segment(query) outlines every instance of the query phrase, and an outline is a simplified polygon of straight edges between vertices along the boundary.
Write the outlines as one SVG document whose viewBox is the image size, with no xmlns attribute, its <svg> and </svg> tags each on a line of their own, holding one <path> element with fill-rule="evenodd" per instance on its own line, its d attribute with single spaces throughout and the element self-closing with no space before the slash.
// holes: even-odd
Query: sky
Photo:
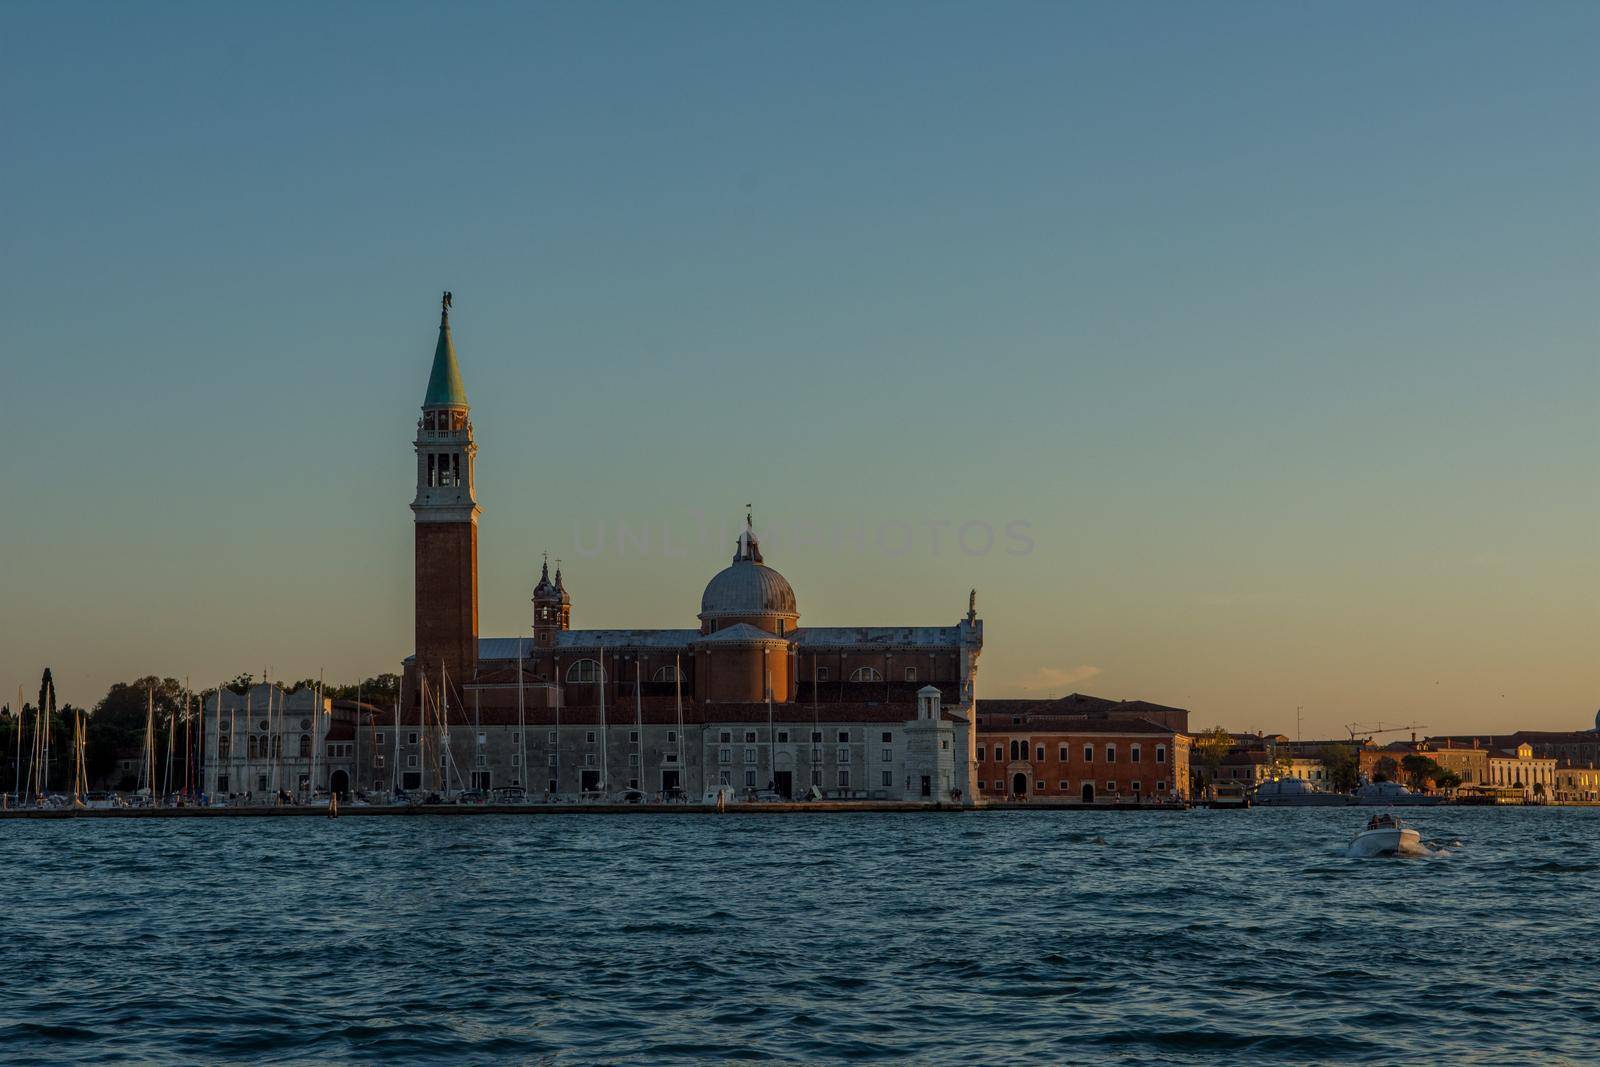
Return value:
<svg viewBox="0 0 1600 1067">
<path fill-rule="evenodd" d="M 112 681 L 154 673 L 208 683 L 243 672 L 345 680 L 396 668 L 411 646 L 412 442 L 444 288 L 479 442 L 480 631 L 499 636 L 526 630 L 542 550 L 562 559 L 578 626 L 694 626 L 700 589 L 727 560 L 748 502 L 772 563 L 795 585 L 804 625 L 950 625 L 975 587 L 986 630 L 979 695 L 1048 696 L 1077 691 L 1188 707 L 1196 724 L 1342 738 L 1347 723 L 1422 723 L 1430 732 L 1589 728 L 1600 703 L 1600 358 L 1600 65 L 1600 7 L 1590 3 L 883 3 L 161 5 L 10 3 L 0 46 L 0 390 L 7 446 L 0 450 L 0 693 L 54 671 L 63 700 L 91 705 Z"/>
</svg>

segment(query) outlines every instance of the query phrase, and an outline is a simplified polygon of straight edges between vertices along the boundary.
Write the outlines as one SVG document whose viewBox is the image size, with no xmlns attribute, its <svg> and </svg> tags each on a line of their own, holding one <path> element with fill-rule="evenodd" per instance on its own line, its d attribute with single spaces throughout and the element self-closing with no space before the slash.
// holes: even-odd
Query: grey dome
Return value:
<svg viewBox="0 0 1600 1067">
<path fill-rule="evenodd" d="M 795 595 L 789 583 L 780 573 L 764 564 L 748 559 L 741 559 L 722 570 L 709 581 L 703 593 L 700 614 L 702 618 L 724 616 L 798 615 Z"/>
</svg>

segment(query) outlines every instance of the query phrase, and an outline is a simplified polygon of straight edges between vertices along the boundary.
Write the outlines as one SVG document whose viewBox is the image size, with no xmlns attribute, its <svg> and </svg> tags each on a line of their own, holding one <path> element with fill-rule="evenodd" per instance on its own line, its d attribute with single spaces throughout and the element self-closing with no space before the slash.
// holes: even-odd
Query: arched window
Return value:
<svg viewBox="0 0 1600 1067">
<path fill-rule="evenodd" d="M 601 671 L 600 664 L 594 659 L 584 659 L 574 662 L 568 669 L 566 679 L 568 683 L 594 683 L 601 680 Z"/>
<path fill-rule="evenodd" d="M 282 744 L 282 739 L 281 735 L 276 735 L 271 738 L 271 754 L 272 758 L 277 758 L 281 756 Z"/>
<path fill-rule="evenodd" d="M 309 758 L 311 754 L 311 740 L 309 735 L 302 734 L 299 740 L 299 758 Z"/>
<path fill-rule="evenodd" d="M 248 758 L 252 760 L 257 759 L 259 754 L 258 747 L 258 741 L 255 735 L 250 735 L 247 739 L 247 750 Z"/>
<path fill-rule="evenodd" d="M 220 759 L 226 759 L 230 757 L 231 753 L 231 744 L 230 739 L 226 734 L 218 736 L 218 755 Z"/>
<path fill-rule="evenodd" d="M 883 679 L 881 673 L 873 667 L 861 667 L 853 671 L 849 680 L 852 682 L 881 682 Z"/>
<path fill-rule="evenodd" d="M 679 680 L 679 673 L 678 668 L 674 665 L 669 665 L 658 668 L 654 673 L 652 677 L 652 682 L 673 682 Z"/>
</svg>

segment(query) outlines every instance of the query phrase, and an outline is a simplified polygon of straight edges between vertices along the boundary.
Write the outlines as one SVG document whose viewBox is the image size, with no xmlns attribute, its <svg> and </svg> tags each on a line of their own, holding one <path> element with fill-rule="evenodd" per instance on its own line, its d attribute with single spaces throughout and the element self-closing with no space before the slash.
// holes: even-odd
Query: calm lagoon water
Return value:
<svg viewBox="0 0 1600 1067">
<path fill-rule="evenodd" d="M 1600 811 L 1565 809 L 1417 809 L 1413 822 L 1441 852 L 1425 859 L 1355 860 L 1342 854 L 1366 812 L 1323 809 L 1169 813 L 982 813 L 965 815 L 436 817 L 0 823 L 0 1058 L 8 1062 L 376 1063 L 973 1062 L 1599 1062 L 1600 1050 Z"/>
</svg>

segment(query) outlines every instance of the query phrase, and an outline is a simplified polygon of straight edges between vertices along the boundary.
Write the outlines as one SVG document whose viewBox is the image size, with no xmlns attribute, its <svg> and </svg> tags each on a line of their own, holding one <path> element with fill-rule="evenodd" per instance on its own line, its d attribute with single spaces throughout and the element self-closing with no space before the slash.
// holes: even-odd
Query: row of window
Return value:
<svg viewBox="0 0 1600 1067">
<path fill-rule="evenodd" d="M 1030 741 L 1026 739 L 1013 740 L 1009 744 L 1010 761 L 1028 761 Z M 1118 747 L 1116 743 L 1105 743 L 1104 748 L 1104 763 L 1116 763 L 1118 758 Z M 993 761 L 1006 762 L 1006 745 L 997 742 L 993 747 Z M 1129 747 L 1129 761 L 1137 765 L 1142 759 L 1141 745 L 1136 743 Z M 1095 745 L 1084 742 L 1082 749 L 1084 762 L 1095 762 Z M 1166 762 L 1167 746 L 1159 743 L 1155 748 L 1155 762 L 1162 765 Z M 1070 746 L 1064 742 L 1058 745 L 1058 762 L 1067 762 L 1070 757 Z M 1047 757 L 1047 747 L 1041 744 L 1034 747 L 1034 762 L 1045 762 Z M 985 759 L 985 746 L 979 744 L 975 755 L 980 763 Z"/>
<path fill-rule="evenodd" d="M 277 735 L 270 738 L 251 735 L 246 738 L 248 759 L 274 759 L 282 756 L 282 735 Z M 231 740 L 227 735 L 218 737 L 218 756 L 222 759 L 230 759 L 232 754 Z M 298 749 L 298 758 L 310 758 L 312 743 L 309 735 L 302 735 L 299 740 Z"/>
<path fill-rule="evenodd" d="M 592 684 L 602 680 L 603 672 L 600 663 L 593 659 L 582 659 L 574 662 L 566 671 L 566 682 L 578 684 Z M 680 680 L 678 668 L 674 665 L 666 665 L 655 670 L 651 678 L 652 682 L 675 682 Z"/>
<path fill-rule="evenodd" d="M 851 771 L 847 768 L 838 768 L 834 775 L 835 786 L 840 789 L 852 789 Z M 757 788 L 757 771 L 753 767 L 744 770 L 744 785 L 749 788 Z M 812 773 L 812 784 L 820 788 L 826 788 L 825 775 L 821 769 L 814 769 Z M 733 786 L 732 771 L 722 770 L 718 772 L 718 785 L 723 786 Z M 885 771 L 881 781 L 886 788 L 892 786 L 892 772 Z"/>
<path fill-rule="evenodd" d="M 233 722 L 231 718 L 222 718 L 217 722 L 219 735 L 230 735 L 233 730 Z M 270 732 L 270 721 L 265 719 L 259 721 L 256 726 L 257 730 L 263 733 Z M 299 730 L 308 731 L 311 727 L 311 719 L 304 717 L 299 721 Z M 284 730 L 288 729 L 287 725 L 280 720 L 279 729 Z"/>
<path fill-rule="evenodd" d="M 247 753 L 249 759 L 266 759 L 275 758 L 281 755 L 281 737 L 273 737 L 269 746 L 267 737 L 257 738 L 251 735 L 247 740 Z M 326 745 L 327 756 L 334 758 L 346 758 L 354 755 L 354 742 L 350 743 L 330 743 Z M 218 757 L 226 760 L 231 757 L 231 739 L 222 735 L 218 740 Z M 309 735 L 302 735 L 299 740 L 298 751 L 299 758 L 309 758 L 311 754 L 311 739 Z"/>
<path fill-rule="evenodd" d="M 576 684 L 592 684 L 602 680 L 603 673 L 600 663 L 593 659 L 582 659 L 571 664 L 566 673 L 566 682 Z M 884 675 L 874 667 L 864 666 L 856 669 L 849 675 L 849 682 L 883 682 Z M 651 677 L 653 682 L 672 682 L 680 679 L 677 666 L 669 665 L 658 668 Z M 904 682 L 916 682 L 919 678 L 917 666 L 903 667 Z M 815 681 L 824 682 L 832 679 L 829 667 L 818 666 L 815 672 Z"/>
</svg>

